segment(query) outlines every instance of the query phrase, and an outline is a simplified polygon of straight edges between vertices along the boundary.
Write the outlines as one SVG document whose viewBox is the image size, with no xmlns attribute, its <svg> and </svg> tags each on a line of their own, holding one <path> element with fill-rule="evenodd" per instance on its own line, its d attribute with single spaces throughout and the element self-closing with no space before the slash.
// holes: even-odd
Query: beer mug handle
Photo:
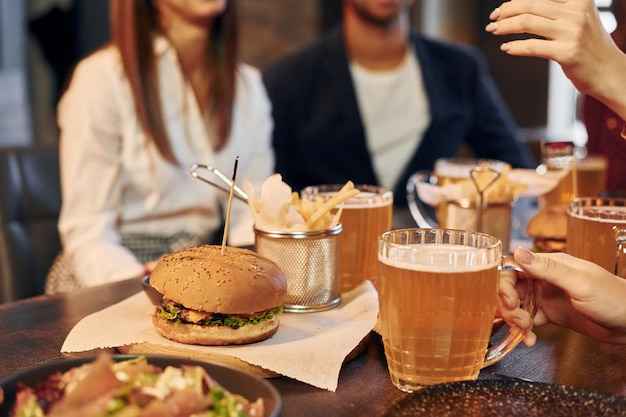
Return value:
<svg viewBox="0 0 626 417">
<path fill-rule="evenodd" d="M 614 272 L 616 275 L 626 279 L 626 229 L 622 229 L 617 226 L 613 226 L 613 231 L 615 232 L 616 250 L 616 255 L 615 268 Z"/>
<path fill-rule="evenodd" d="M 429 213 L 428 207 L 432 212 L 432 207 L 429 206 L 420 199 L 418 191 L 418 186 L 420 183 L 435 186 L 436 182 L 436 178 L 432 176 L 430 172 L 426 171 L 419 171 L 409 177 L 406 186 L 406 194 L 408 206 L 412 216 L 420 228 L 434 228 L 438 227 L 438 224 Z"/>
<path fill-rule="evenodd" d="M 503 358 L 515 348 L 523 339 L 524 333 L 521 329 L 511 326 L 506 334 L 500 340 L 496 342 L 487 350 L 483 367 L 484 368 L 494 364 Z M 521 302 L 521 307 L 530 314 L 531 319 L 534 319 L 537 309 L 537 301 L 536 287 L 532 279 L 526 278 L 526 293 Z M 502 269 L 501 273 L 513 271 L 519 275 L 524 276 L 524 272 L 518 267 L 511 265 L 504 265 Z"/>
</svg>

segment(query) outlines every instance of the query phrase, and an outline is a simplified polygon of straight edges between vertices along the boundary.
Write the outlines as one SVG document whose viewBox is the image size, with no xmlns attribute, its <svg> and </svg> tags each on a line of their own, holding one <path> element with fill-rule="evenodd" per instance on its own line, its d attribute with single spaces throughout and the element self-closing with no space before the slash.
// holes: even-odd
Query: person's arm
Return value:
<svg viewBox="0 0 626 417">
<path fill-rule="evenodd" d="M 602 341 L 613 343 L 626 343 L 626 279 L 620 278 L 595 264 L 564 253 L 536 254 L 519 247 L 514 254 L 515 261 L 540 287 L 539 307 L 534 325 L 541 325 L 548 322 L 567 327 Z M 514 280 L 509 276 L 505 276 L 501 285 L 501 299 L 505 300 L 506 308 L 501 312 L 503 317 L 530 331 L 529 323 L 516 307 L 518 300 Z M 534 341 L 534 335 L 529 339 Z"/>
<path fill-rule="evenodd" d="M 505 42 L 500 48 L 510 55 L 543 57 L 558 62 L 567 76 L 580 92 L 594 96 L 616 112 L 622 119 L 626 119 L 626 56 L 617 46 L 602 25 L 594 0 L 571 0 L 566 2 L 548 0 L 544 1 L 511 1 L 503 3 L 490 14 L 491 23 L 487 25 L 486 30 L 497 35 L 520 34 L 531 34 L 539 36 Z"/>
<path fill-rule="evenodd" d="M 77 67 L 68 90 L 59 104 L 60 146 L 62 193 L 62 209 L 59 221 L 59 227 L 65 256 L 69 258 L 79 282 L 86 286 L 90 286 L 140 275 L 144 269 L 142 264 L 125 248 L 120 244 L 120 236 L 117 229 L 121 203 L 121 128 L 120 113 L 122 109 L 116 98 L 119 88 L 113 77 L 120 77 L 119 71 L 111 68 L 110 60 L 103 60 L 101 54 L 98 61 L 90 61 Z"/>
</svg>

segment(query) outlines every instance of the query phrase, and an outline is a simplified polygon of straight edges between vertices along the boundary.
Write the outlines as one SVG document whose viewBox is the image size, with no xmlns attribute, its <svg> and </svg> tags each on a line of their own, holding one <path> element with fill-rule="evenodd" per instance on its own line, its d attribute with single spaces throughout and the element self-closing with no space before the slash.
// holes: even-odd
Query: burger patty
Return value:
<svg viewBox="0 0 626 417">
<path fill-rule="evenodd" d="M 566 248 L 566 241 L 562 239 L 539 238 L 535 238 L 533 241 L 535 251 L 540 252 L 548 253 L 559 252 L 565 252 Z"/>
<path fill-rule="evenodd" d="M 276 307 L 265 311 L 248 314 L 227 314 L 206 312 L 187 308 L 184 306 L 169 299 L 163 299 L 156 313 L 160 316 L 176 322 L 209 326 L 227 326 L 233 328 L 238 328 L 249 323 L 256 323 L 270 319 L 274 317 L 274 315 L 282 313 L 283 307 Z"/>
</svg>

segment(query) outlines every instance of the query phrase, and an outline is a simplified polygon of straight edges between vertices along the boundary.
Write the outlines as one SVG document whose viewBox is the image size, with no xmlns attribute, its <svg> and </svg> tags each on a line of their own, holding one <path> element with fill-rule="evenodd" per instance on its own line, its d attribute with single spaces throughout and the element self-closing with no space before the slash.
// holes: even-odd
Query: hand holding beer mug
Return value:
<svg viewBox="0 0 626 417">
<path fill-rule="evenodd" d="M 445 382 L 476 379 L 481 368 L 495 363 L 511 351 L 522 340 L 524 332 L 513 326 L 494 346 L 487 349 L 495 316 L 498 288 L 501 271 L 520 271 L 515 267 L 503 266 L 502 241 L 492 236 L 476 232 L 444 229 L 416 229 L 390 230 L 379 237 L 378 276 L 380 328 L 389 370 L 393 384 L 403 391 L 412 392 L 425 386 Z M 536 307 L 532 280 L 526 280 L 527 294 L 521 306 L 534 318 Z"/>
<path fill-rule="evenodd" d="M 626 256 L 622 247 L 626 241 L 626 199 L 614 198 L 604 198 L 582 197 L 574 199 L 569 205 L 567 213 L 567 233 L 566 252 L 572 255 L 596 263 L 616 275 L 626 278 L 626 271 L 624 267 Z"/>
</svg>

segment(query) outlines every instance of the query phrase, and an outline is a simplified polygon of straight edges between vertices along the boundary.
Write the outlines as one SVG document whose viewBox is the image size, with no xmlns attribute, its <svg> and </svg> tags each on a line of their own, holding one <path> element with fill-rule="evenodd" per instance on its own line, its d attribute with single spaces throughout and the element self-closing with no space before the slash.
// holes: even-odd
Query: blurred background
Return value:
<svg viewBox="0 0 626 417">
<path fill-rule="evenodd" d="M 60 93 L 69 73 L 77 61 L 108 41 L 108 0 L 0 0 L 0 146 L 17 146 L 37 144 L 55 144 L 58 140 L 55 110 Z M 484 31 L 490 13 L 502 0 L 416 0 L 412 9 L 413 25 L 431 36 L 474 46 L 483 52 L 489 64 L 491 73 L 517 122 L 523 137 L 534 147 L 540 139 L 557 140 L 573 140 L 582 145 L 586 140 L 586 133 L 576 115 L 576 92 L 557 66 L 543 59 L 512 57 L 500 52 L 499 45 L 507 39 L 494 36 Z M 341 0 L 238 0 L 241 28 L 241 56 L 243 61 L 262 68 L 273 60 L 304 45 L 340 19 Z M 602 14 L 610 32 L 616 23 L 609 12 Z M 604 12 L 612 0 L 597 0 L 598 8 Z"/>
</svg>

